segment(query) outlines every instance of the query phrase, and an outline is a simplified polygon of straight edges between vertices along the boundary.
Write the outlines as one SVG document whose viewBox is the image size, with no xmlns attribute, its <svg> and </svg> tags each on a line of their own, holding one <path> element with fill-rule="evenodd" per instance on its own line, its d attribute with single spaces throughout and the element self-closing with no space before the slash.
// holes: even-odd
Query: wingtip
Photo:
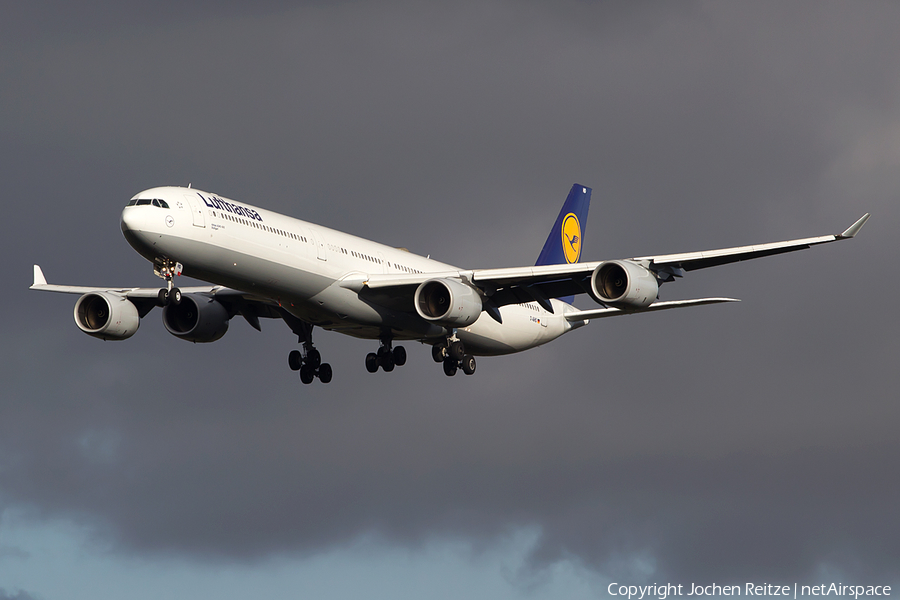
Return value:
<svg viewBox="0 0 900 600">
<path fill-rule="evenodd" d="M 33 268 L 34 269 L 34 273 L 33 287 L 43 285 L 48 285 L 45 277 L 40 266 L 35 264 Z"/>
<path fill-rule="evenodd" d="M 870 217 L 870 213 L 866 213 L 861 217 L 852 225 L 839 235 L 837 237 L 840 239 L 847 239 L 855 237 Z"/>
</svg>

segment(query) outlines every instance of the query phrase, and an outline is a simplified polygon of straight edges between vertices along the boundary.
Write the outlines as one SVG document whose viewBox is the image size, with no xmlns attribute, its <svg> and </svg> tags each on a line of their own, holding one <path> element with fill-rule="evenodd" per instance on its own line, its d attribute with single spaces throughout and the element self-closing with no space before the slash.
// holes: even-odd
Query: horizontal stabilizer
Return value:
<svg viewBox="0 0 900 600">
<path fill-rule="evenodd" d="M 656 302 L 643 309 L 637 310 L 624 310 L 616 308 L 605 308 L 570 312 L 565 314 L 566 321 L 578 321 L 594 319 L 613 316 L 643 313 L 676 308 L 731 302 L 739 302 L 739 299 L 727 298 L 701 298 L 699 299 L 681 300 Z"/>
</svg>

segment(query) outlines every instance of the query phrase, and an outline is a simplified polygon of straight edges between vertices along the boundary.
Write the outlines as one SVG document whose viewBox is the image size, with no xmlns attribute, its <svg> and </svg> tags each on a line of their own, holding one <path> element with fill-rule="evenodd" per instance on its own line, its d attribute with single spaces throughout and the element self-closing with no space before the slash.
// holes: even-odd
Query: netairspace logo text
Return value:
<svg viewBox="0 0 900 600">
<path fill-rule="evenodd" d="M 622 596 L 628 600 L 641 600 L 647 598 L 655 598 L 662 600 L 672 596 L 780 596 L 798 598 L 806 596 L 841 596 L 855 598 L 870 596 L 891 596 L 891 586 L 877 585 L 844 585 L 840 583 L 813 585 L 783 585 L 746 583 L 744 586 L 711 584 L 705 585 L 691 584 L 687 586 L 680 584 L 655 584 L 643 586 L 625 585 L 615 582 L 608 585 L 607 592 L 613 596 Z"/>
</svg>

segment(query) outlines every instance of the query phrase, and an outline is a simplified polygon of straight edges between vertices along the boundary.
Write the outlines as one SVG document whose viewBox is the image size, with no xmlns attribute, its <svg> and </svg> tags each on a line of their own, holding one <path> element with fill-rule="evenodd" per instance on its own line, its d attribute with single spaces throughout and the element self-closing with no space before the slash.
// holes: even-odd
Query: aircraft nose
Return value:
<svg viewBox="0 0 900 600">
<path fill-rule="evenodd" d="M 132 210 L 131 207 L 126 207 L 122 212 L 120 223 L 123 233 L 136 230 L 138 218 L 137 220 L 135 213 L 136 211 Z"/>
<path fill-rule="evenodd" d="M 143 206 L 137 206 L 135 207 L 125 207 L 122 212 L 120 220 L 120 225 L 124 234 L 136 234 L 149 232 L 155 229 L 155 221 L 150 217 L 154 216 Z"/>
</svg>

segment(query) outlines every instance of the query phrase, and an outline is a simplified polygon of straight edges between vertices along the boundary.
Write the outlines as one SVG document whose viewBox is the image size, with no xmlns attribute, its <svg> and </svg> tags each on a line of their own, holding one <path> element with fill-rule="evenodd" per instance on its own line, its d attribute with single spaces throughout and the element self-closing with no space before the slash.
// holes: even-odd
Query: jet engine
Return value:
<svg viewBox="0 0 900 600">
<path fill-rule="evenodd" d="M 423 318 L 443 326 L 452 327 L 465 327 L 475 322 L 483 310 L 482 298 L 473 287 L 452 279 L 431 279 L 420 284 L 416 290 L 414 302 L 417 313 Z"/>
<path fill-rule="evenodd" d="M 132 336 L 137 330 L 140 324 L 140 317 L 137 308 L 125 297 L 107 292 L 93 292 L 81 296 L 77 301 L 74 308 L 74 317 L 77 325 L 81 330 L 89 335 L 105 340 L 123 340 Z"/>
<path fill-rule="evenodd" d="M 628 261 L 615 260 L 601 263 L 593 271 L 591 277 L 591 291 L 595 299 L 603 303 L 625 309 L 636 309 L 645 308 L 656 300 L 658 293 L 658 281 L 652 272 L 638 264 Z"/>
<path fill-rule="evenodd" d="M 185 340 L 197 343 L 213 342 L 224 336 L 228 329 L 230 317 L 227 309 L 220 303 L 213 299 L 205 296 L 193 294 L 185 294 L 178 305 L 170 304 L 163 309 L 163 321 L 166 328 L 171 334 Z"/>
</svg>

